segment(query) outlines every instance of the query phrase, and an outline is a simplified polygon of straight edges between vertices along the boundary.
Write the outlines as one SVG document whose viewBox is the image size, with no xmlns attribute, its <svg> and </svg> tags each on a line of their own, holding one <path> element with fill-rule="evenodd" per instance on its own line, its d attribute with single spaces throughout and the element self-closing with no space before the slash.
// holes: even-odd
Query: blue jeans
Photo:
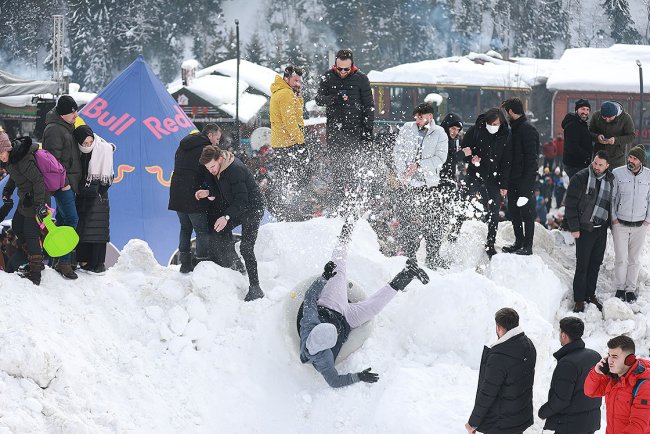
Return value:
<svg viewBox="0 0 650 434">
<path fill-rule="evenodd" d="M 196 234 L 196 245 L 195 256 L 198 258 L 207 258 L 209 255 L 209 248 L 210 232 L 206 213 L 187 213 L 177 212 L 180 224 L 179 243 L 179 252 L 191 252 L 191 238 L 193 230 Z"/>
<path fill-rule="evenodd" d="M 75 200 L 75 192 L 71 189 L 66 190 L 59 190 L 53 194 L 56 201 L 56 218 L 58 226 L 70 226 L 76 229 L 79 220 Z M 70 263 L 71 254 L 63 255 L 59 260 L 62 263 Z"/>
</svg>

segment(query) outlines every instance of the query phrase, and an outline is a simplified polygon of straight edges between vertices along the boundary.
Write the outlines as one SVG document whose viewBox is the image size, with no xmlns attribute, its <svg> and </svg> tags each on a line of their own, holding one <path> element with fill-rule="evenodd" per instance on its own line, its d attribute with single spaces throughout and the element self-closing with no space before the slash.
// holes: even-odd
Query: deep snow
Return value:
<svg viewBox="0 0 650 434">
<path fill-rule="evenodd" d="M 321 218 L 306 222 L 267 224 L 261 228 L 256 248 L 265 299 L 250 303 L 242 302 L 248 283 L 239 273 L 202 262 L 191 275 L 180 275 L 176 266 L 160 267 L 145 242 L 133 240 L 125 247 L 117 264 L 103 276 L 81 275 L 77 281 L 64 281 L 54 270 L 46 269 L 40 288 L 16 276 L 0 272 L 0 432 L 106 433 L 111 432 L 283 433 L 298 432 L 323 433 L 461 433 L 473 406 L 482 345 L 494 341 L 494 311 L 508 305 L 518 310 L 524 330 L 536 344 L 538 353 L 535 387 L 535 410 L 545 401 L 557 348 L 557 320 L 570 312 L 573 246 L 565 245 L 562 237 L 538 227 L 533 257 L 498 254 L 488 263 L 481 250 L 487 228 L 482 223 L 466 222 L 457 244 L 444 246 L 453 262 L 450 270 L 430 272 L 431 282 L 425 286 L 416 282 L 397 296 L 370 325 L 371 334 L 360 349 L 338 363 L 339 370 L 356 372 L 371 366 L 381 377 L 375 385 L 358 384 L 342 389 L 331 389 L 311 366 L 301 364 L 296 349 L 295 313 L 297 284 L 319 273 L 331 253 L 341 221 Z M 632 308 L 615 299 L 605 302 L 605 320 L 592 305 L 580 316 L 587 321 L 586 344 L 602 353 L 609 337 L 628 331 L 636 341 L 639 355 L 648 356 L 646 332 L 649 307 L 644 285 L 648 282 L 647 245 L 641 275 L 641 298 Z M 357 225 L 350 246 L 349 278 L 368 293 L 380 287 L 402 268 L 405 258 L 385 258 L 379 251 L 377 239 L 365 220 Z M 607 248 L 599 295 L 604 299 L 612 295 L 613 248 Z M 513 239 L 509 223 L 501 224 L 497 245 Z M 538 421 L 527 433 L 541 433 L 542 422 Z"/>
</svg>

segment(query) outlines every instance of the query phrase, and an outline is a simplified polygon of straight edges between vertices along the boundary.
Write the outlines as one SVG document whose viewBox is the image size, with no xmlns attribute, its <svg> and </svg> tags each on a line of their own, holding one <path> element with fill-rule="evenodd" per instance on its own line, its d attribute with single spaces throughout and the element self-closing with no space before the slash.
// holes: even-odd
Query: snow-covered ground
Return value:
<svg viewBox="0 0 650 434">
<path fill-rule="evenodd" d="M 319 273 L 331 253 L 341 221 L 321 218 L 301 223 L 279 223 L 262 226 L 256 248 L 265 299 L 245 304 L 246 280 L 238 273 L 202 262 L 192 274 L 182 276 L 175 267 L 159 267 L 145 242 L 130 241 L 116 265 L 103 276 L 81 275 L 77 281 L 64 281 L 54 270 L 46 269 L 40 288 L 16 276 L 0 272 L 0 433 L 106 433 L 110 432 L 157 433 L 460 433 L 472 409 L 482 346 L 494 340 L 494 311 L 509 305 L 519 312 L 523 328 L 536 344 L 538 353 L 534 398 L 536 410 L 545 401 L 554 363 L 552 353 L 559 348 L 557 321 L 572 309 L 570 290 L 575 247 L 564 244 L 561 235 L 538 228 L 533 257 L 497 254 L 489 264 L 481 252 L 486 229 L 482 223 L 467 222 L 456 245 L 444 247 L 454 262 L 450 270 L 432 273 L 429 285 L 414 283 L 371 322 L 371 333 L 360 349 L 338 363 L 339 370 L 356 372 L 369 367 L 380 374 L 380 382 L 331 390 L 313 367 L 299 363 L 295 325 L 298 284 Z M 641 298 L 632 308 L 615 299 L 605 302 L 605 318 L 591 305 L 581 317 L 587 322 L 586 343 L 601 352 L 610 337 L 626 331 L 636 340 L 639 355 L 648 357 L 646 288 L 650 260 L 646 254 L 641 275 Z M 349 278 L 368 293 L 377 289 L 402 268 L 405 258 L 385 258 L 379 251 L 377 239 L 365 220 L 356 227 L 350 248 Z M 613 249 L 608 247 L 599 292 L 604 300 L 612 295 Z M 507 223 L 500 228 L 498 245 L 511 241 L 512 231 Z M 526 433 L 542 433 L 542 421 L 538 420 Z"/>
</svg>

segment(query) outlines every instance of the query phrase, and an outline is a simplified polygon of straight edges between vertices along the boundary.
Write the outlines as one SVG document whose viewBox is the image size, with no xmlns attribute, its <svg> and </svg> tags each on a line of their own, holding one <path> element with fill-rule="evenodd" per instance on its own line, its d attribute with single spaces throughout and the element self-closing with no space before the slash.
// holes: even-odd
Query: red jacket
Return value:
<svg viewBox="0 0 650 434">
<path fill-rule="evenodd" d="M 625 376 L 616 378 L 606 375 L 596 373 L 593 367 L 585 379 L 584 390 L 585 395 L 593 398 L 605 396 L 606 406 L 606 434 L 645 434 L 650 433 L 650 380 L 645 382 L 639 389 L 632 403 L 632 392 L 635 385 L 640 379 L 650 379 L 650 361 L 638 359 Z"/>
</svg>

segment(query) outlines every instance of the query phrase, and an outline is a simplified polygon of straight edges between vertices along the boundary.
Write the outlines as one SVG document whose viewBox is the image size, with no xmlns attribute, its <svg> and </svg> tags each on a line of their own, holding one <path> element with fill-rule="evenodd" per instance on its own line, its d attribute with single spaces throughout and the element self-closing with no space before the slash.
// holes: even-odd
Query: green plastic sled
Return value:
<svg viewBox="0 0 650 434">
<path fill-rule="evenodd" d="M 77 245 L 79 241 L 79 237 L 74 228 L 69 226 L 56 226 L 52 219 L 51 211 L 42 221 L 48 231 L 48 233 L 43 242 L 43 247 L 50 257 L 61 257 L 71 252 Z"/>
</svg>

